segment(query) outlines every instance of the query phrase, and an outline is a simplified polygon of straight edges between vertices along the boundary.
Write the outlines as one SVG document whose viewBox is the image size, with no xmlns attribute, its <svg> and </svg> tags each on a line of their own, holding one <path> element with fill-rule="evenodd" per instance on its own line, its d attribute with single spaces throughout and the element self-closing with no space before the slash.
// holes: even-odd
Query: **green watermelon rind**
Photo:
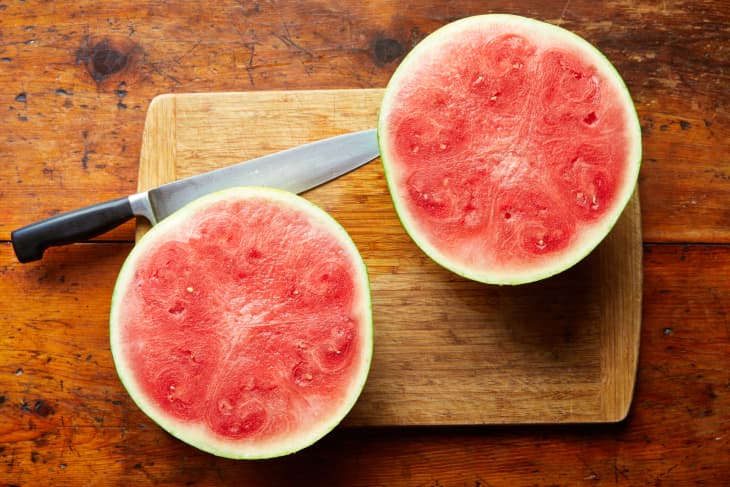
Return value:
<svg viewBox="0 0 730 487">
<path fill-rule="evenodd" d="M 188 204 L 153 227 L 139 240 L 122 265 L 111 299 L 110 326 L 110 344 L 113 361 L 121 382 L 137 406 L 160 427 L 179 440 L 208 453 L 224 458 L 252 460 L 279 457 L 291 454 L 312 445 L 337 427 L 355 405 L 366 383 L 372 359 L 373 349 L 373 328 L 370 284 L 366 266 L 350 235 L 332 216 L 313 203 L 298 195 L 274 188 L 248 186 L 228 189 L 209 194 Z M 204 425 L 191 425 L 170 417 L 163 410 L 152 403 L 139 388 L 115 341 L 118 334 L 116 322 L 124 290 L 132 277 L 136 259 L 166 231 L 173 230 L 179 221 L 185 219 L 188 214 L 217 201 L 236 198 L 242 195 L 257 195 L 301 209 L 318 222 L 325 225 L 340 242 L 350 252 L 357 276 L 358 283 L 362 285 L 358 307 L 362 312 L 364 330 L 360 372 L 347 394 L 347 399 L 330 419 L 319 428 L 298 437 L 294 435 L 289 437 L 277 448 L 243 448 L 234 441 L 227 441 L 207 432 Z"/>
<path fill-rule="evenodd" d="M 415 244 L 436 263 L 448 270 L 467 279 L 495 285 L 517 285 L 538 281 L 560 273 L 574 266 L 591 253 L 605 238 L 615 226 L 635 192 L 642 160 L 641 127 L 632 97 L 623 79 L 615 67 L 600 50 L 580 36 L 559 26 L 534 19 L 510 14 L 484 14 L 464 18 L 444 25 L 427 36 L 407 54 L 396 69 L 386 86 L 379 115 L 377 132 L 382 164 L 393 204 L 401 224 Z M 625 111 L 628 117 L 627 125 L 634 135 L 630 165 L 626 174 L 625 184 L 620 192 L 613 210 L 600 219 L 604 224 L 591 230 L 592 238 L 585 238 L 583 246 L 576 248 L 555 264 L 529 272 L 503 273 L 486 271 L 478 272 L 461 265 L 437 250 L 422 236 L 409 215 L 405 203 L 401 203 L 398 198 L 399 190 L 394 168 L 390 167 L 389 147 L 385 137 L 388 108 L 403 77 L 407 76 L 410 64 L 416 63 L 420 53 L 434 47 L 438 48 L 441 40 L 463 29 L 490 23 L 527 26 L 561 40 L 590 57 L 606 78 L 614 82 L 618 93 L 624 97 Z"/>
</svg>

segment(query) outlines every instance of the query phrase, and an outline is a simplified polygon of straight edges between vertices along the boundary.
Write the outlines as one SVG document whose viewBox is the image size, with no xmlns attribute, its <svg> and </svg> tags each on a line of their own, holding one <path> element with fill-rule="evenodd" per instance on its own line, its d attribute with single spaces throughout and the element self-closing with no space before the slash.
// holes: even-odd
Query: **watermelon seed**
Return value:
<svg viewBox="0 0 730 487">
<path fill-rule="evenodd" d="M 186 290 L 188 293 L 192 293 L 194 292 L 194 288 L 192 287 L 187 287 Z"/>
<path fill-rule="evenodd" d="M 597 117 L 595 113 L 596 112 L 590 112 L 585 116 L 583 120 L 587 125 L 591 125 L 595 123 L 597 121 Z"/>
<path fill-rule="evenodd" d="M 596 195 L 593 195 L 592 198 L 592 202 L 591 209 L 596 210 L 599 208 L 598 200 Z"/>
<path fill-rule="evenodd" d="M 309 371 L 310 367 L 308 367 L 304 362 L 300 362 L 293 368 L 293 373 L 294 381 L 299 385 L 307 385 L 314 379 L 313 374 Z"/>
</svg>

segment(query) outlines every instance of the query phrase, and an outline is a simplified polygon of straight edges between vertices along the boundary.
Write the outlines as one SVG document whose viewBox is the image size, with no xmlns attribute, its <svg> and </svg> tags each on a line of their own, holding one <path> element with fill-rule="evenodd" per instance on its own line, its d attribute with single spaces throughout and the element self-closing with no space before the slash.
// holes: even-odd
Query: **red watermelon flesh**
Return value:
<svg viewBox="0 0 730 487">
<path fill-rule="evenodd" d="M 304 447 L 336 425 L 351 407 L 365 381 L 372 348 L 370 306 L 367 278 L 362 261 L 343 229 L 321 211 L 301 198 L 278 191 L 251 188 L 222 192 L 195 203 L 163 221 L 141 240 L 122 270 L 114 295 L 112 314 L 112 348 L 120 376 L 139 406 L 171 433 L 196 446 L 219 455 L 244 458 L 275 456 Z"/>
<path fill-rule="evenodd" d="M 380 115 L 379 130 L 382 158 L 393 200 L 406 229 L 423 250 L 445 266 L 470 278 L 495 283 L 521 283 L 545 277 L 574 264 L 599 242 L 615 222 L 634 190 L 641 156 L 640 130 L 633 104 L 620 77 L 606 59 L 588 43 L 563 29 L 530 19 L 506 15 L 487 15 L 454 22 L 428 37 L 411 52 L 397 70 L 387 88 Z"/>
</svg>

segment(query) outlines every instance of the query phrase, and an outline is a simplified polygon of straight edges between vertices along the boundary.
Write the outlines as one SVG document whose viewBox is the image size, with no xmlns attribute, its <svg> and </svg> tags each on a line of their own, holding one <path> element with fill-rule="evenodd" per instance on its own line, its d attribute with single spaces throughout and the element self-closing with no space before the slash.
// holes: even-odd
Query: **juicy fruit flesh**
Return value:
<svg viewBox="0 0 730 487">
<path fill-rule="evenodd" d="M 397 80 L 384 124 L 394 163 L 391 171 L 401 200 L 419 232 L 448 258 L 458 260 L 466 267 L 519 270 L 562 255 L 606 215 L 616 210 L 627 175 L 627 161 L 631 159 L 632 142 L 625 105 L 610 101 L 623 98 L 618 87 L 580 53 L 560 42 L 534 38 L 528 31 L 516 33 L 510 25 L 500 33 L 499 29 L 466 31 L 420 57 L 407 78 Z"/>
<path fill-rule="evenodd" d="M 324 229 L 314 225 L 307 216 L 266 201 L 221 201 L 193 218 L 176 236 L 144 254 L 121 300 L 125 306 L 120 316 L 118 343 L 141 391 L 158 408 L 181 422 L 204 426 L 213 436 L 228 440 L 250 442 L 280 438 L 331 420 L 332 411 L 342 407 L 355 376 L 362 374 L 363 322 L 356 270 L 347 249 Z"/>
</svg>

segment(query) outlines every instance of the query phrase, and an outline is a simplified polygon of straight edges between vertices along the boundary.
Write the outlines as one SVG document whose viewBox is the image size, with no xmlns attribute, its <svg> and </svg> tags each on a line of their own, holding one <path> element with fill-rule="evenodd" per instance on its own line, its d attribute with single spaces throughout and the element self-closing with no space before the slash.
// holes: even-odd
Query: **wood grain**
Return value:
<svg viewBox="0 0 730 487">
<path fill-rule="evenodd" d="M 638 193 L 606 243 L 574 270 L 543 282 L 519 287 L 486 286 L 457 277 L 430 261 L 405 234 L 393 209 L 381 167 L 378 160 L 332 182 L 307 192 L 304 196 L 326 210 L 348 230 L 363 256 L 372 282 L 375 346 L 373 364 L 366 388 L 347 421 L 350 425 L 411 425 L 581 422 L 622 420 L 629 409 L 635 380 L 641 315 L 641 232 Z M 142 191 L 170 181 L 321 138 L 375 126 L 383 90 L 308 90 L 289 91 L 164 95 L 151 103 L 144 133 L 138 190 Z"/>
<path fill-rule="evenodd" d="M 606 1 L 599 10 L 591 0 L 559 2 L 497 0 L 486 5 L 472 1 L 420 2 L 404 9 L 400 1 L 363 2 L 323 0 L 299 2 L 220 2 L 204 12 L 190 0 L 172 3 L 156 0 L 108 2 L 85 0 L 51 5 L 35 0 L 13 3 L 0 12 L 0 27 L 4 40 L 0 44 L 0 128 L 0 180 L 9 183 L 3 190 L 4 219 L 0 223 L 0 238 L 6 240 L 12 230 L 30 222 L 85 205 L 131 193 L 135 189 L 145 113 L 151 100 L 160 93 L 384 87 L 400 59 L 423 37 L 448 21 L 478 13 L 509 12 L 534 17 L 571 29 L 599 47 L 621 72 L 636 103 L 644 133 L 644 163 L 641 176 L 643 238 L 650 242 L 730 242 L 728 176 L 730 172 L 730 99 L 726 25 L 730 24 L 730 9 L 726 0 L 655 2 Z M 132 224 L 101 238 L 108 240 L 133 239 Z"/>
<path fill-rule="evenodd" d="M 595 481 L 634 484 L 692 484 L 699 479 L 711 485 L 722 485 L 730 468 L 730 426 L 726 414 L 730 410 L 728 316 L 730 312 L 730 246 L 701 246 L 647 245 L 644 252 L 644 311 L 636 397 L 626 421 L 610 425 L 390 428 L 340 427 L 320 442 L 297 455 L 265 462 L 237 462 L 216 458 L 185 445 L 155 426 L 131 401 L 116 376 L 108 349 L 107 317 L 113 279 L 132 244 L 98 243 L 55 249 L 45 261 L 17 267 L 9 244 L 0 245 L 0 293 L 4 298 L 0 342 L 0 483 L 18 484 L 117 485 L 283 485 L 288 483 L 361 486 L 384 485 L 495 485 L 549 482 L 565 486 Z M 30 306 L 27 296 L 33 296 L 37 306 Z"/>
<path fill-rule="evenodd" d="M 0 327 L 0 485 L 298 485 L 397 486 L 578 485 L 608 483 L 631 485 L 725 485 L 730 474 L 730 324 L 730 185 L 730 51 L 727 47 L 730 4 L 727 0 L 678 1 L 575 0 L 557 2 L 496 0 L 433 2 L 322 0 L 247 2 L 224 0 L 206 6 L 194 1 L 0 0 Z M 8 242 L 10 231 L 33 220 L 135 191 L 146 108 L 160 93 L 383 88 L 398 62 L 421 38 L 451 20 L 486 12 L 514 12 L 562 25 L 596 44 L 618 68 L 635 100 L 643 131 L 644 155 L 640 184 L 644 246 L 643 323 L 634 401 L 626 421 L 609 425 L 477 427 L 342 427 L 302 453 L 274 461 L 247 463 L 218 459 L 189 448 L 155 427 L 130 403 L 115 374 L 108 351 L 107 320 L 111 286 L 134 237 L 134 225 L 127 225 L 92 243 L 49 250 L 42 262 L 19 266 Z M 378 253 L 399 242 L 395 227 L 385 227 L 387 238 L 369 243 Z M 405 257 L 388 264 L 417 266 L 417 261 Z"/>
</svg>

